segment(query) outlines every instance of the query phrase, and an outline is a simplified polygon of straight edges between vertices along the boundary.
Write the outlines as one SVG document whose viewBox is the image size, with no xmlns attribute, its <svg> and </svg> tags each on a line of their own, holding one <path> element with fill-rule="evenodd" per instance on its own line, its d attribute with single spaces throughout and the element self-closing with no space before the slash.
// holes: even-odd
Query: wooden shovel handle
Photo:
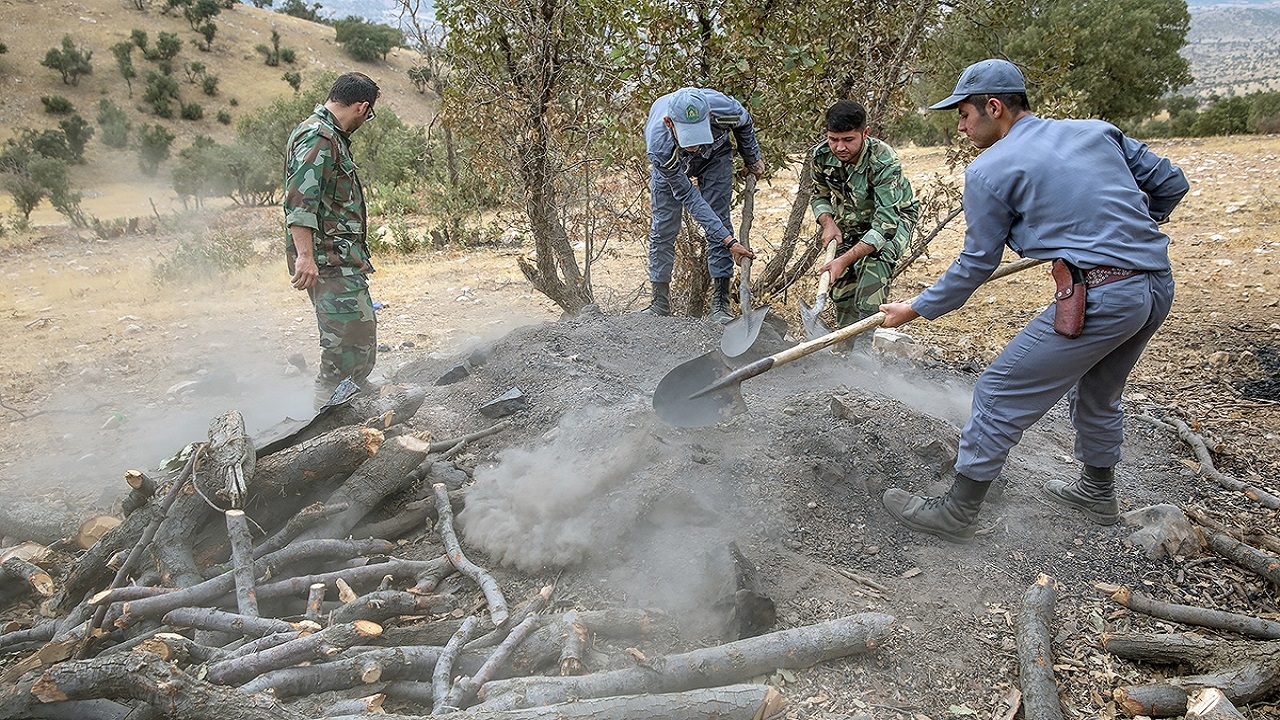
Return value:
<svg viewBox="0 0 1280 720">
<path fill-rule="evenodd" d="M 832 280 L 830 270 L 821 274 L 816 294 L 819 298 L 827 293 L 829 287 Z M 838 244 L 834 238 L 828 243 L 824 256 L 824 265 L 829 263 L 834 259 Z"/>
</svg>

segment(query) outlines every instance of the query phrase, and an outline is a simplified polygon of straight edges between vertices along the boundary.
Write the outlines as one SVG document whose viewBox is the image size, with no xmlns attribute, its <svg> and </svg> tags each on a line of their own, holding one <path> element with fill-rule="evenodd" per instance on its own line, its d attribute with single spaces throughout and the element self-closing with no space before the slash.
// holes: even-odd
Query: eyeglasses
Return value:
<svg viewBox="0 0 1280 720">
<path fill-rule="evenodd" d="M 376 117 L 376 113 L 371 106 L 366 117 L 366 121 L 372 121 Z"/>
</svg>

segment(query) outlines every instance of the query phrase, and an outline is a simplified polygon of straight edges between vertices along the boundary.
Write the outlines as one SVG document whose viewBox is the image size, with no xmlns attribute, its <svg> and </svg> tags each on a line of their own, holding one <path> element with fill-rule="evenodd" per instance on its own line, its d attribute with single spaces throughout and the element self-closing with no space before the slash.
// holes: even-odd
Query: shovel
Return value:
<svg viewBox="0 0 1280 720">
<path fill-rule="evenodd" d="M 827 300 L 827 293 L 831 280 L 830 271 L 823 273 L 819 281 L 814 305 L 810 307 L 802 299 L 798 297 L 798 306 L 808 339 L 813 340 L 831 332 L 819 316 L 825 307 Z M 824 260 L 824 265 L 830 262 L 834 259 L 838 243 L 833 240 L 827 244 Z"/>
<path fill-rule="evenodd" d="M 743 258 L 740 263 L 740 315 L 725 326 L 721 343 L 721 352 L 727 357 L 736 357 L 746 352 L 758 338 L 765 316 L 770 308 L 766 305 L 756 310 L 752 309 L 752 299 L 750 291 L 750 271 L 752 262 L 751 258 Z M 752 221 L 754 192 L 756 188 L 756 178 L 753 174 L 747 176 L 744 186 L 741 230 L 738 238 L 742 245 L 749 250 L 749 234 Z"/>
<path fill-rule="evenodd" d="M 880 326 L 886 317 L 882 311 L 858 322 L 736 369 L 729 366 L 722 354 L 714 350 L 681 364 L 668 373 L 659 383 L 653 396 L 653 408 L 663 420 L 678 427 L 704 427 L 713 425 L 746 411 L 746 406 L 739 387 L 742 381 L 759 375 L 773 368 L 790 362 Z M 997 269 L 986 282 L 991 281 L 1045 262 L 1038 259 L 1026 258 Z"/>
</svg>

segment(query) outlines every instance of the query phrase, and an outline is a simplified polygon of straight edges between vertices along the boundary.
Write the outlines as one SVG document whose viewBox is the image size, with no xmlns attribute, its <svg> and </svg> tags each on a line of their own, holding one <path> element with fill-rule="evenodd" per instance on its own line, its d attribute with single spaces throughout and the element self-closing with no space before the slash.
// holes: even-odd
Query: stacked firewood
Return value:
<svg viewBox="0 0 1280 720">
<path fill-rule="evenodd" d="M 468 559 L 453 527 L 453 513 L 465 500 L 465 488 L 427 482 L 433 463 L 505 425 L 445 441 L 403 429 L 425 397 L 419 388 L 392 385 L 375 396 L 358 396 L 324 409 L 304 428 L 259 447 L 247 436 L 240 413 L 230 412 L 211 422 L 208 439 L 180 455 L 171 478 L 130 471 L 122 520 L 67 564 L 38 544 L 2 560 L 0 601 L 38 599 L 43 621 L 4 628 L 0 644 L 6 662 L 0 680 L 0 718 L 53 717 L 289 720 L 310 717 L 361 717 L 379 714 L 388 699 L 411 716 L 452 713 L 459 717 L 770 717 L 785 704 L 775 689 L 746 683 L 760 675 L 872 650 L 882 644 L 894 619 L 884 614 L 861 614 L 654 659 L 632 648 L 630 666 L 592 673 L 591 638 L 641 639 L 662 616 L 641 609 L 565 609 L 556 603 L 550 585 L 510 608 L 494 575 Z M 398 556 L 397 537 L 429 528 L 436 532 L 445 553 L 424 559 Z M 441 581 L 457 572 L 484 602 L 443 590 Z"/>
</svg>

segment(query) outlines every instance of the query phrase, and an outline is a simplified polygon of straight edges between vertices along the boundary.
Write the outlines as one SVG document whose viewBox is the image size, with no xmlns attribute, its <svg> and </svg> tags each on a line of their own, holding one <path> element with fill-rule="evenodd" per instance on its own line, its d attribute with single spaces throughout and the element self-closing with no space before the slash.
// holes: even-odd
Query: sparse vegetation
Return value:
<svg viewBox="0 0 1280 720">
<path fill-rule="evenodd" d="M 198 134 L 192 144 L 178 153 L 178 158 L 172 173 L 173 188 L 187 208 L 189 200 L 197 208 L 203 207 L 205 198 L 230 194 L 231 180 L 227 170 L 225 158 L 225 149 L 208 136 Z"/>
<path fill-rule="evenodd" d="M 170 148 L 175 136 L 161 124 L 155 124 L 145 124 L 140 127 L 138 135 L 138 155 L 140 168 L 146 175 L 154 175 L 157 171 L 160 164 L 170 157 Z"/>
<path fill-rule="evenodd" d="M 201 75 L 200 84 L 202 92 L 206 95 L 212 97 L 218 95 L 218 85 L 219 79 L 217 75 L 209 74 Z"/>
<path fill-rule="evenodd" d="M 60 48 L 50 48 L 40 64 L 44 66 L 59 72 L 65 85 L 77 86 L 81 77 L 92 73 L 91 59 L 93 54 L 91 50 L 86 50 L 76 45 L 70 35 L 64 35 Z"/>
<path fill-rule="evenodd" d="M 145 57 L 149 60 L 156 61 L 171 60 L 180 52 L 183 42 L 176 34 L 162 31 L 157 34 L 155 45 L 150 50 L 143 48 Z"/>
<path fill-rule="evenodd" d="M 123 148 L 127 146 L 131 124 L 124 110 L 109 99 L 101 99 L 99 105 L 96 120 L 102 132 L 101 136 L 103 143 L 112 148 Z"/>
<path fill-rule="evenodd" d="M 203 118 L 203 106 L 197 102 L 192 101 L 187 103 L 182 104 L 180 114 L 183 119 L 188 120 L 199 120 Z"/>
<path fill-rule="evenodd" d="M 219 110 L 216 116 L 217 122 L 223 125 L 231 125 L 232 119 L 230 112 L 224 109 L 225 110 Z"/>
<path fill-rule="evenodd" d="M 301 74 L 295 71 L 288 71 L 283 74 L 282 78 L 293 90 L 295 94 L 299 92 L 301 83 Z"/>
<path fill-rule="evenodd" d="M 122 41 L 112 45 L 110 49 L 117 63 L 117 68 L 127 85 L 130 97 L 132 97 L 132 80 L 137 76 L 137 72 L 132 63 L 132 50 L 137 42 Z M 146 36 L 145 32 L 135 30 L 136 33 L 142 32 L 142 44 L 146 45 Z"/>
<path fill-rule="evenodd" d="M 191 235 L 178 241 L 170 253 L 154 266 L 153 275 L 159 284 L 205 280 L 212 275 L 219 275 L 246 267 L 255 257 L 252 242 L 249 237 L 226 230 L 215 230 Z"/>
<path fill-rule="evenodd" d="M 302 0 L 284 0 L 277 12 L 313 22 L 325 24 L 329 24 L 326 18 L 322 17 L 319 13 L 323 6 L 318 2 L 308 5 Z"/>
<path fill-rule="evenodd" d="M 277 67 L 282 61 L 291 64 L 296 60 L 296 53 L 289 47 L 281 47 L 281 38 L 278 31 L 273 29 L 271 35 L 271 45 L 260 44 L 255 47 L 256 51 L 264 57 L 264 64 L 270 67 Z"/>
<path fill-rule="evenodd" d="M 72 156 L 73 162 L 84 164 L 84 151 L 87 144 L 94 134 L 94 128 L 78 114 L 73 114 L 68 118 L 61 120 L 59 126 L 66 138 L 67 144 Z"/>
<path fill-rule="evenodd" d="M 143 99 L 150 107 L 153 113 L 159 117 L 168 119 L 173 116 L 173 102 L 179 98 L 179 87 L 177 81 L 170 75 L 150 70 L 147 75 Z"/>
<path fill-rule="evenodd" d="M 1280 92 L 1255 92 L 1247 95 L 1224 97 L 1212 96 L 1204 103 L 1194 97 L 1179 95 L 1171 96 L 1163 101 L 1163 112 L 1160 117 L 1136 124 L 1127 130 L 1140 137 L 1168 137 L 1205 136 L 1268 133 L 1280 132 Z"/>
<path fill-rule="evenodd" d="M 72 103 L 67 97 L 58 95 L 52 96 L 42 96 L 40 100 L 47 114 L 64 115 L 70 113 L 75 109 Z"/>
<path fill-rule="evenodd" d="M 146 54 L 148 48 L 148 35 L 145 30 L 137 29 L 131 30 L 130 41 Z"/>
</svg>

